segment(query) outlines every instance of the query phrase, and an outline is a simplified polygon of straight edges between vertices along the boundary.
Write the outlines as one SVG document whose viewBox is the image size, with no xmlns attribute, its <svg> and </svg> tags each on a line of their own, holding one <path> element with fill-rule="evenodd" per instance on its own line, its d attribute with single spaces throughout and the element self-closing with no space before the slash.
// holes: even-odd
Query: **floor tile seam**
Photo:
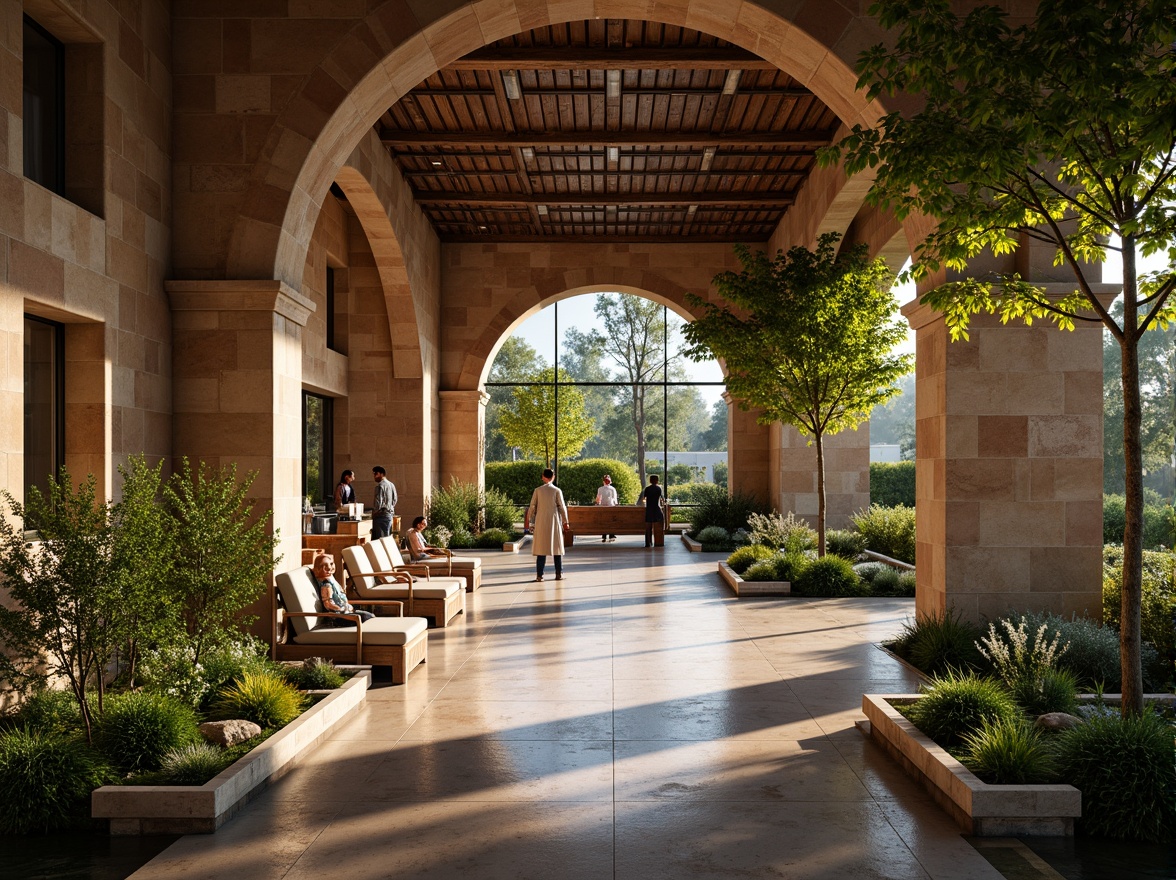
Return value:
<svg viewBox="0 0 1176 880">
<path fill-rule="evenodd" d="M 331 811 L 331 816 L 325 820 L 322 826 L 306 844 L 298 855 L 281 874 L 282 879 L 289 876 L 301 860 L 327 831 L 339 820 L 340 814 L 346 805 L 345 801 Z M 322 803 L 317 799 L 314 803 Z"/>
</svg>

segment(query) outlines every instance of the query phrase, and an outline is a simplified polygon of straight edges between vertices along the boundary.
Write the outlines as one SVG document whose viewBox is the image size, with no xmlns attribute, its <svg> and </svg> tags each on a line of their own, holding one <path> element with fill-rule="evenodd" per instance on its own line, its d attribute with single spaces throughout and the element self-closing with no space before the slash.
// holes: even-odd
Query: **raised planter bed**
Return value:
<svg viewBox="0 0 1176 880">
<path fill-rule="evenodd" d="M 502 546 L 503 552 L 518 554 L 534 537 L 530 534 L 523 534 L 517 541 L 509 542 L 505 542 Z"/>
<path fill-rule="evenodd" d="M 348 718 L 365 700 L 371 677 L 370 667 L 362 667 L 340 688 L 331 692 L 296 719 L 202 786 L 104 786 L 92 792 L 92 816 L 97 819 L 109 819 L 111 835 L 212 833 L 231 818 L 266 786 L 289 771 L 301 756 L 316 745 L 331 729 Z"/>
<path fill-rule="evenodd" d="M 746 581 L 739 575 L 724 561 L 720 561 L 717 566 L 720 575 L 739 597 L 752 596 L 774 596 L 791 594 L 791 582 L 775 581 Z"/>
<path fill-rule="evenodd" d="M 731 551 L 729 550 L 710 551 L 704 550 L 703 545 L 699 542 L 690 537 L 683 531 L 680 536 L 683 543 L 690 552 L 710 552 L 721 553 L 725 555 L 729 555 Z"/>
<path fill-rule="evenodd" d="M 916 702 L 921 696 L 916 694 L 863 695 L 862 709 L 868 720 L 858 724 L 897 761 L 909 775 L 921 782 L 941 807 L 951 814 L 965 832 L 978 837 L 1033 836 L 1073 836 L 1075 819 L 1081 816 L 1081 791 L 1069 785 L 990 785 L 985 783 L 913 725 L 891 703 Z"/>
</svg>

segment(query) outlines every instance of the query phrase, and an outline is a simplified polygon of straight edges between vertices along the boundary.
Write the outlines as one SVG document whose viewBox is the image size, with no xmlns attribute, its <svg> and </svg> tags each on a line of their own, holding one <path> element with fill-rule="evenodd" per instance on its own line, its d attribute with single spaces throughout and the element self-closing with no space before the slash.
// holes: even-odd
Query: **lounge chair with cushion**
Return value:
<svg viewBox="0 0 1176 880">
<path fill-rule="evenodd" d="M 342 553 L 355 605 L 364 606 L 373 600 L 393 599 L 405 602 L 407 613 L 432 618 L 438 627 L 444 627 L 465 608 L 464 581 L 460 578 L 415 578 L 410 573 L 393 571 L 385 556 L 382 560 L 368 551 L 369 545 L 345 547 Z"/>
<path fill-rule="evenodd" d="M 408 673 L 427 660 L 427 622 L 421 617 L 377 617 L 362 623 L 357 616 L 351 618 L 355 625 L 339 627 L 316 625 L 317 619 L 325 616 L 312 570 L 305 566 L 276 575 L 279 602 L 285 613 L 280 630 L 275 626 L 274 659 L 279 660 L 304 660 L 311 657 L 324 657 L 338 662 L 391 667 L 393 684 L 405 683 Z M 371 603 L 404 609 L 400 600 L 387 599 Z"/>
<path fill-rule="evenodd" d="M 396 568 L 404 565 L 425 566 L 435 575 L 439 574 L 460 576 L 465 579 L 467 592 L 472 592 L 481 586 L 481 559 L 477 557 L 454 555 L 446 549 L 443 555 L 421 560 L 404 560 L 398 540 L 392 535 L 371 543 L 383 543 Z"/>
</svg>

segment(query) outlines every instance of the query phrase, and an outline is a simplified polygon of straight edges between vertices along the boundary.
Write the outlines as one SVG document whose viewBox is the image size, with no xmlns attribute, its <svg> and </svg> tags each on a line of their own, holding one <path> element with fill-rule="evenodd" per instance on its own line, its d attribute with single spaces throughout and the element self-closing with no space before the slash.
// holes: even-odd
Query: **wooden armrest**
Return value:
<svg viewBox="0 0 1176 880">
<path fill-rule="evenodd" d="M 413 564 L 400 567 L 396 570 L 404 572 L 410 573 L 414 576 L 419 577 L 423 577 L 427 580 L 431 579 L 431 573 L 427 565 L 421 564 Z"/>
</svg>

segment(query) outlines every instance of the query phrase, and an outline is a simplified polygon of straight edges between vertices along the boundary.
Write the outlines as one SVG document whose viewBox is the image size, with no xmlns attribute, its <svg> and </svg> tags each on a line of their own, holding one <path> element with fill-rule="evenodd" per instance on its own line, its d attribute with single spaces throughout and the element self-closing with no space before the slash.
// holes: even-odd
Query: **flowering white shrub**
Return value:
<svg viewBox="0 0 1176 880">
<path fill-rule="evenodd" d="M 1068 644 L 1060 645 L 1061 636 L 1056 632 L 1052 641 L 1046 636 L 1047 626 L 1044 622 L 1037 630 L 1030 645 L 1027 621 L 1023 615 L 1015 626 L 1010 619 L 1002 619 L 1000 623 L 1005 631 L 1002 635 L 995 623 L 989 623 L 988 634 L 975 644 L 981 654 L 992 663 L 1001 679 L 1009 685 L 1028 676 L 1035 676 L 1044 670 L 1053 668 L 1056 661 L 1068 649 Z"/>
</svg>

